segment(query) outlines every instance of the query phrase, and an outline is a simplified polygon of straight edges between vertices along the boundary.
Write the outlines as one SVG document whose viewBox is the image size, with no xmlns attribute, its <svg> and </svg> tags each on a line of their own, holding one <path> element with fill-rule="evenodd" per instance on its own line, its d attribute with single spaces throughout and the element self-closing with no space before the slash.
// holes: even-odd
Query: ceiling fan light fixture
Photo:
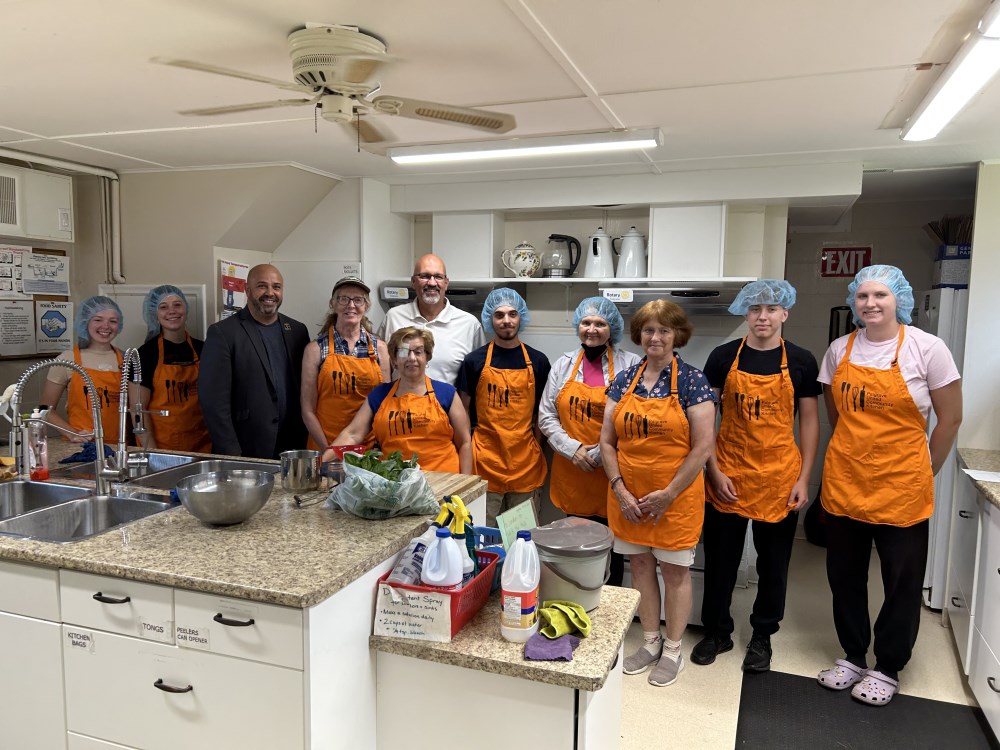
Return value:
<svg viewBox="0 0 1000 750">
<path fill-rule="evenodd" d="M 405 165 L 464 162 L 469 161 L 610 152 L 654 148 L 662 144 L 662 132 L 657 128 L 559 136 L 528 137 L 509 140 L 499 140 L 432 145 L 395 147 L 388 149 L 387 154 L 394 162 Z"/>
</svg>

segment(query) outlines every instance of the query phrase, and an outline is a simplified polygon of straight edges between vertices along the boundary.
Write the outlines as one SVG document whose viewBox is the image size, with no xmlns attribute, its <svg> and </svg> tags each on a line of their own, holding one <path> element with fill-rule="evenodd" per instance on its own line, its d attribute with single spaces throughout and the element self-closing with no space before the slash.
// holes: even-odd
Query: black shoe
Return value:
<svg viewBox="0 0 1000 750">
<path fill-rule="evenodd" d="M 769 636 L 762 636 L 754 634 L 749 642 L 742 667 L 744 671 L 760 673 L 769 671 L 772 654 L 772 650 Z"/>
<path fill-rule="evenodd" d="M 728 636 L 720 636 L 709 634 L 704 637 L 693 649 L 691 655 L 691 661 L 696 664 L 701 665 L 708 665 L 714 662 L 718 654 L 732 650 L 734 646 L 732 639 Z"/>
</svg>

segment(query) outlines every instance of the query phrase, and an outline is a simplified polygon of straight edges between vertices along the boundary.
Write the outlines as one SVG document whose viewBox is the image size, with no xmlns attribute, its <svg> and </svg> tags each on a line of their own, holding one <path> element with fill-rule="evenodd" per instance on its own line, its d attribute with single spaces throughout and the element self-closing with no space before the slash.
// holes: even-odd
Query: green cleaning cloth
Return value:
<svg viewBox="0 0 1000 750">
<path fill-rule="evenodd" d="M 561 600 L 544 601 L 542 607 L 537 611 L 540 622 L 539 632 L 548 638 L 554 639 L 564 635 L 579 632 L 581 637 L 587 637 L 591 633 L 592 623 L 584 608 L 575 602 Z"/>
</svg>

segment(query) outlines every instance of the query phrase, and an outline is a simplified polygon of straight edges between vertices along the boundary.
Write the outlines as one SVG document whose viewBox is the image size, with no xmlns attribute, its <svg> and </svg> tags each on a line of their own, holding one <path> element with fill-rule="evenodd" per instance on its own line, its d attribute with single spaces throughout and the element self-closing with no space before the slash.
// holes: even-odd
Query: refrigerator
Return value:
<svg viewBox="0 0 1000 750">
<path fill-rule="evenodd" d="M 935 510 L 930 520 L 928 560 L 924 578 L 924 604 L 935 610 L 943 609 L 947 583 L 948 551 L 954 487 L 958 474 L 957 448 L 953 447 L 947 460 L 935 478 Z M 941 338 L 951 351 L 960 374 L 963 368 L 968 308 L 968 289 L 940 288 L 916 295 L 916 326 Z M 929 434 L 936 422 L 932 412 L 928 426 Z"/>
</svg>

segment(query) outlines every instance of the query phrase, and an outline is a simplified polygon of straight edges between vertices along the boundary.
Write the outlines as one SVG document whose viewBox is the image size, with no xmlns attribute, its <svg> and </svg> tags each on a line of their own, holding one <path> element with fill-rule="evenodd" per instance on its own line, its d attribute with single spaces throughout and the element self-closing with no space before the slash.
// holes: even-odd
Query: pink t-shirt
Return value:
<svg viewBox="0 0 1000 750">
<path fill-rule="evenodd" d="M 899 366 L 911 396 L 926 420 L 930 416 L 931 406 L 930 392 L 961 379 L 951 353 L 941 339 L 920 329 L 910 326 L 904 326 L 905 332 L 899 355 Z M 868 340 L 865 329 L 859 329 L 849 361 L 855 364 L 878 369 L 889 369 L 897 344 L 896 337 L 882 342 L 872 342 Z M 849 337 L 845 335 L 832 342 L 823 359 L 818 378 L 819 382 L 830 385 L 837 367 L 843 358 Z"/>
<path fill-rule="evenodd" d="M 596 387 L 605 385 L 605 378 L 603 366 L 603 360 L 600 358 L 593 362 L 589 361 L 585 355 L 582 362 L 582 374 L 584 384 Z"/>
</svg>

